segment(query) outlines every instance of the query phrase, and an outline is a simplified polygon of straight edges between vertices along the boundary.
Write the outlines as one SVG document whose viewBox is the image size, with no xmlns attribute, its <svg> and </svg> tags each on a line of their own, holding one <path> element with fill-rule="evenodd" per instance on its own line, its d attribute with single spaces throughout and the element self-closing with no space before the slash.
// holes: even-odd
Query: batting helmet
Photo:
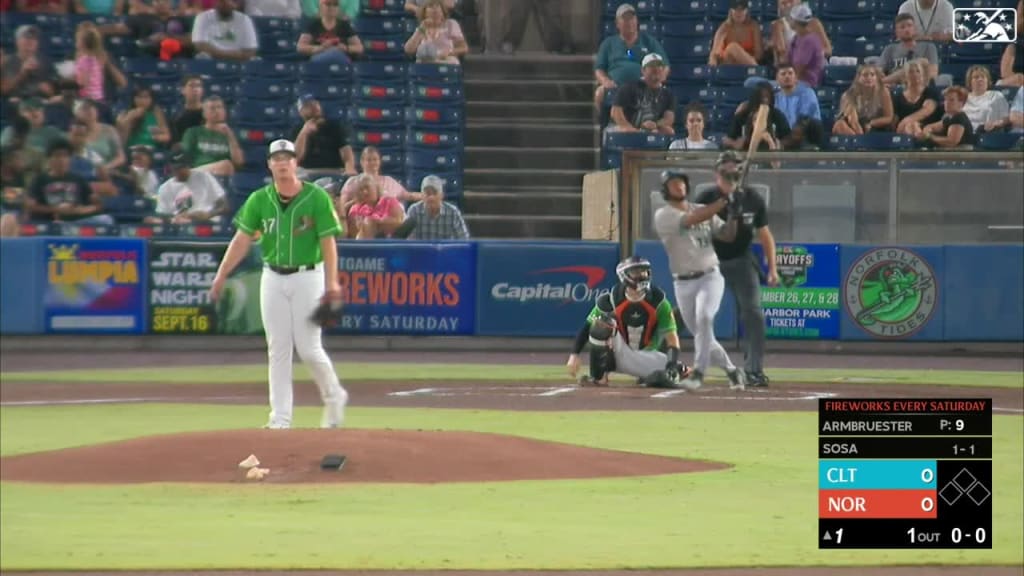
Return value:
<svg viewBox="0 0 1024 576">
<path fill-rule="evenodd" d="M 616 274 L 619 280 L 628 287 L 645 294 L 650 288 L 652 275 L 651 264 L 647 259 L 637 256 L 631 256 L 618 264 L 616 268 Z"/>
<path fill-rule="evenodd" d="M 682 170 L 674 169 L 669 169 L 661 172 L 661 193 L 663 198 L 667 201 L 672 199 L 669 194 L 668 189 L 668 184 L 671 180 L 676 179 L 682 180 L 688 193 L 690 187 L 688 177 Z"/>
</svg>

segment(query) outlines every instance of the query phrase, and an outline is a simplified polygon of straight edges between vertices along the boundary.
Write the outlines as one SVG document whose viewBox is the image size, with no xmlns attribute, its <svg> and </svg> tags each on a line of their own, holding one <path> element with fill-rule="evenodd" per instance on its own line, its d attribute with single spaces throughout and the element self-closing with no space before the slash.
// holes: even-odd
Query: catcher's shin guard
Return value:
<svg viewBox="0 0 1024 576">
<path fill-rule="evenodd" d="M 615 365 L 614 357 L 612 349 L 606 346 L 591 346 L 589 356 L 590 363 L 589 376 L 594 381 L 602 381 L 610 372 L 614 371 Z"/>
</svg>

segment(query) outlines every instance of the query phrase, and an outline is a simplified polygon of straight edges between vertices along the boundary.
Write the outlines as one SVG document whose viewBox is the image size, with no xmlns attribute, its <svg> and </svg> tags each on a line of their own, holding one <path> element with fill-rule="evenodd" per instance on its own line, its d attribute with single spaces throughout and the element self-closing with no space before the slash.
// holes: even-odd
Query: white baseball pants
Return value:
<svg viewBox="0 0 1024 576">
<path fill-rule="evenodd" d="M 260 301 L 262 318 L 268 346 L 269 370 L 269 398 L 271 410 L 267 428 L 287 428 L 291 426 L 293 410 L 293 350 L 297 350 L 299 357 L 308 368 L 319 390 L 324 406 L 321 426 L 327 428 L 339 427 L 343 424 L 344 410 L 348 400 L 348 393 L 340 384 L 332 363 L 322 345 L 321 328 L 309 319 L 324 293 L 324 272 L 322 263 L 312 270 L 303 270 L 286 276 L 264 267 L 261 279 Z"/>
<path fill-rule="evenodd" d="M 686 326 L 693 336 L 694 342 L 694 369 L 705 375 L 709 364 L 713 363 L 729 372 L 735 368 L 727 353 L 714 336 L 714 321 L 720 306 L 725 287 L 724 279 L 717 267 L 713 271 L 693 280 L 674 280 L 674 290 L 678 306 Z"/>
</svg>

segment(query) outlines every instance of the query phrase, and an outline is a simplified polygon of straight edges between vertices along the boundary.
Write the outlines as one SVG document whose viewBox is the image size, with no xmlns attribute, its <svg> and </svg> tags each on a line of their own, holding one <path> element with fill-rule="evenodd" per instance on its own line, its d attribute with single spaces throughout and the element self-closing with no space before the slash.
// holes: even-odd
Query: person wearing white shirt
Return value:
<svg viewBox="0 0 1024 576">
<path fill-rule="evenodd" d="M 166 222 L 174 224 L 185 224 L 201 222 L 220 222 L 227 208 L 227 204 L 224 189 L 215 177 L 209 173 L 191 168 L 191 159 L 185 154 L 179 152 L 172 157 L 170 162 L 174 175 L 160 186 L 157 196 L 156 216 L 147 219 L 149 223 Z"/>
<path fill-rule="evenodd" d="M 966 87 L 969 91 L 967 100 L 962 111 L 967 114 L 975 132 L 990 132 L 1002 130 L 1010 125 L 1009 114 L 1009 105 L 1001 91 L 991 89 L 992 83 L 991 73 L 985 65 L 974 65 L 969 68 L 966 77 Z"/>
<path fill-rule="evenodd" d="M 192 41 L 197 56 L 222 60 L 247 61 L 256 55 L 258 48 L 258 38 L 252 19 L 246 14 L 236 10 L 235 0 L 217 0 L 215 8 L 203 12 L 196 16 L 192 31 Z"/>
<path fill-rule="evenodd" d="M 672 141 L 669 147 L 670 150 L 685 150 L 718 149 L 718 145 L 704 137 L 704 132 L 706 121 L 704 112 L 702 108 L 698 106 L 690 105 L 686 111 L 686 137 Z"/>
<path fill-rule="evenodd" d="M 899 14 L 909 14 L 914 17 L 918 32 L 920 36 L 917 40 L 925 40 L 939 42 L 947 42 L 952 40 L 953 36 L 954 18 L 953 7 L 949 0 L 906 0 L 901 5 L 898 11 Z"/>
<path fill-rule="evenodd" d="M 246 0 L 245 5 L 245 13 L 252 17 L 269 17 L 298 19 L 302 17 L 302 10 L 301 3 L 295 0 Z"/>
</svg>

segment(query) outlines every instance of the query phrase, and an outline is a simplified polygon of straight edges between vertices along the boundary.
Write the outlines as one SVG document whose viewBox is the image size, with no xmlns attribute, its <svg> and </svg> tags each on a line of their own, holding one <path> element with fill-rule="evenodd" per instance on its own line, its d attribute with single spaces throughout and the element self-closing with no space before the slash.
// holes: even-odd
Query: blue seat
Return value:
<svg viewBox="0 0 1024 576">
<path fill-rule="evenodd" d="M 742 85 L 749 77 L 756 76 L 767 78 L 772 77 L 768 69 L 763 66 L 749 66 L 722 65 L 712 67 L 714 78 L 714 83 L 721 85 Z"/>
<path fill-rule="evenodd" d="M 463 76 L 461 66 L 446 64 L 417 63 L 412 65 L 408 69 L 408 76 L 409 82 L 414 84 L 425 83 L 436 83 L 449 85 L 456 84 L 461 84 Z"/>
<path fill-rule="evenodd" d="M 997 90 L 1001 92 L 1008 103 L 1012 103 L 1014 99 L 1019 88 L 1010 86 L 995 86 L 990 89 Z"/>
<path fill-rule="evenodd" d="M 247 196 L 252 192 L 268 184 L 270 179 L 268 175 L 263 171 L 254 171 L 250 172 L 239 172 L 233 175 L 231 179 L 232 186 L 239 195 Z"/>
<path fill-rule="evenodd" d="M 305 62 L 298 65 L 298 74 L 300 79 L 304 81 L 333 81 L 338 82 L 351 83 L 353 75 L 353 67 L 351 64 L 322 62 Z"/>
<path fill-rule="evenodd" d="M 412 106 L 406 109 L 405 121 L 408 126 L 416 128 L 435 129 L 449 129 L 461 127 L 463 119 L 463 114 L 460 108 L 448 106 L 424 106 Z"/>
<path fill-rule="evenodd" d="M 240 142 L 244 142 L 252 144 L 261 144 L 266 145 L 275 140 L 283 138 L 290 138 L 292 135 L 287 132 L 286 126 L 283 122 L 275 124 L 264 124 L 265 127 L 259 127 L 254 124 L 252 128 L 240 128 L 244 123 L 235 122 L 237 136 Z"/>
<path fill-rule="evenodd" d="M 381 172 L 394 177 L 399 180 L 394 174 L 402 174 L 404 179 L 405 169 L 405 159 L 406 155 L 403 149 L 385 149 L 380 152 L 381 160 Z"/>
<path fill-rule="evenodd" d="M 256 16 L 251 19 L 258 34 L 277 33 L 295 35 L 299 30 L 298 25 L 299 21 L 290 18 L 268 17 L 262 17 Z"/>
<path fill-rule="evenodd" d="M 215 78 L 219 80 L 229 80 L 241 78 L 242 73 L 242 68 L 240 64 L 233 62 L 223 61 L 208 59 L 188 59 L 182 61 L 183 74 L 196 75 L 206 78 Z"/>
<path fill-rule="evenodd" d="M 415 21 L 411 19 L 400 19 L 388 17 L 372 16 L 359 17 L 355 22 L 354 28 L 359 36 L 390 36 L 392 35 L 403 36 L 407 39 L 415 29 L 413 25 Z"/>
<path fill-rule="evenodd" d="M 719 23 L 727 17 L 730 7 L 730 0 L 709 0 L 708 11 L 709 19 L 713 22 Z"/>
<path fill-rule="evenodd" d="M 129 57 L 121 60 L 120 64 L 122 72 L 128 76 L 137 79 L 150 79 L 176 81 L 181 75 L 181 68 L 180 61 L 166 61 L 151 57 Z"/>
<path fill-rule="evenodd" d="M 261 79 L 284 80 L 293 81 L 298 75 L 298 67 L 295 63 L 287 62 L 270 62 L 263 60 L 252 60 L 244 63 L 244 76 L 251 79 Z"/>
<path fill-rule="evenodd" d="M 239 84 L 236 80 L 207 79 L 204 83 L 204 92 L 206 96 L 216 95 L 221 97 L 229 105 L 234 103 L 238 93 Z"/>
<path fill-rule="evenodd" d="M 167 80 L 147 81 L 140 78 L 137 83 L 148 87 L 152 92 L 154 101 L 162 107 L 166 107 L 179 101 L 181 97 L 179 83 L 172 80 Z M 127 105 L 131 103 L 131 93 L 125 93 Z"/>
<path fill-rule="evenodd" d="M 381 61 L 399 61 L 405 59 L 404 44 L 406 38 L 381 36 L 379 37 L 371 36 L 361 37 L 364 48 L 364 55 L 367 59 Z"/>
<path fill-rule="evenodd" d="M 306 80 L 298 85 L 297 95 L 312 94 L 316 99 L 321 101 L 322 107 L 324 101 L 341 102 L 350 102 L 352 97 L 352 90 L 350 86 L 335 81 L 331 79 L 323 79 L 319 80 Z"/>
<path fill-rule="evenodd" d="M 684 20 L 673 21 L 662 26 L 662 36 L 665 38 L 676 38 L 674 37 L 688 38 L 713 39 L 715 28 L 713 24 L 702 17 L 700 19 L 692 20 L 688 19 Z"/>
<path fill-rule="evenodd" d="M 262 125 L 279 123 L 287 117 L 287 112 L 284 107 L 273 103 L 254 100 L 243 99 L 236 104 L 232 109 L 231 118 L 234 122 L 240 123 Z"/>
<path fill-rule="evenodd" d="M 405 14 L 404 5 L 404 0 L 361 0 L 360 4 L 361 10 L 361 14 L 371 16 L 402 16 Z"/>
<path fill-rule="evenodd" d="M 1024 134 L 1018 133 L 1009 133 L 1003 132 L 1001 133 L 993 133 L 983 134 L 978 138 L 976 147 L 983 150 L 995 150 L 999 151 L 1020 148 L 1024 140 Z"/>
<path fill-rule="evenodd" d="M 635 149 L 667 149 L 670 143 L 672 138 L 667 135 L 642 132 L 620 132 L 608 131 L 604 133 L 603 143 L 603 147 L 612 150 Z"/>
<path fill-rule="evenodd" d="M 412 171 L 435 171 L 450 172 L 462 169 L 461 154 L 430 148 L 422 148 L 418 146 L 408 146 L 406 150 L 406 167 Z"/>
<path fill-rule="evenodd" d="M 136 46 L 134 40 L 123 36 L 106 36 L 104 39 L 104 46 L 109 56 L 115 59 L 122 58 L 133 55 L 136 51 Z M 73 45 L 73 40 L 69 38 L 69 45 Z"/>
<path fill-rule="evenodd" d="M 663 46 L 670 62 L 682 64 L 694 64 L 707 62 L 711 46 L 711 37 L 704 37 L 698 40 L 693 38 L 677 37 L 666 37 L 663 42 Z"/>
<path fill-rule="evenodd" d="M 463 92 L 460 87 L 437 84 L 417 84 L 412 91 L 412 100 L 415 105 L 426 104 L 426 105 L 439 104 L 459 104 L 463 103 Z"/>
<path fill-rule="evenodd" d="M 259 42 L 258 54 L 264 59 L 281 60 L 292 60 L 297 61 L 301 59 L 305 59 L 305 56 L 299 54 L 296 49 L 296 39 L 289 35 L 288 36 L 275 34 L 267 37 L 260 37 Z"/>
<path fill-rule="evenodd" d="M 247 100 L 272 101 L 281 103 L 294 100 L 296 96 L 294 91 L 295 85 L 293 81 L 282 79 L 258 78 L 247 78 L 241 82 L 238 89 L 239 93 Z"/>
<path fill-rule="evenodd" d="M 59 234 L 68 237 L 80 237 L 84 236 L 93 237 L 111 237 L 120 235 L 120 229 L 118 225 L 108 226 L 100 226 L 76 224 L 72 222 L 65 222 L 63 223 L 54 223 L 52 230 L 59 229 Z"/>
<path fill-rule="evenodd" d="M 356 128 L 352 132 L 353 139 L 356 147 L 360 148 L 370 145 L 383 149 L 387 148 L 392 149 L 402 147 L 405 141 L 405 133 L 403 130 L 365 129 Z"/>
<path fill-rule="evenodd" d="M 872 132 L 864 135 L 848 136 L 834 135 L 830 137 L 830 146 L 838 150 L 886 151 L 911 150 L 916 146 L 913 138 L 909 136 L 892 132 Z"/>
<path fill-rule="evenodd" d="M 750 97 L 751 91 L 743 86 L 725 86 L 720 89 L 718 101 L 721 106 L 735 108 L 741 103 L 745 101 Z"/>
<path fill-rule="evenodd" d="M 836 36 L 859 37 L 869 37 L 884 36 L 891 37 L 893 30 L 893 22 L 889 20 L 876 20 L 855 19 L 840 21 L 834 24 L 833 29 Z"/>
<path fill-rule="evenodd" d="M 240 143 L 244 157 L 244 163 L 241 171 L 253 172 L 266 171 L 266 146 L 262 144 L 252 144 Z"/>
<path fill-rule="evenodd" d="M 816 11 L 819 18 L 824 21 L 830 21 L 845 20 L 861 18 L 866 14 L 873 14 L 875 9 L 875 0 L 847 0 L 843 2 L 821 2 Z"/>
<path fill-rule="evenodd" d="M 837 88 L 824 86 L 816 89 L 816 95 L 820 105 L 831 104 L 835 104 L 839 102 L 841 95 Z"/>
<path fill-rule="evenodd" d="M 623 4 L 631 4 L 636 10 L 637 18 L 652 18 L 656 15 L 658 8 L 657 3 L 652 0 L 604 0 L 603 11 L 603 15 L 614 17 L 619 6 Z"/>
<path fill-rule="evenodd" d="M 661 0 L 661 4 L 659 12 L 659 18 L 663 20 L 688 19 L 705 19 L 708 13 L 708 4 L 707 0 Z"/>
<path fill-rule="evenodd" d="M 735 108 L 727 108 L 722 106 L 715 108 L 708 112 L 707 125 L 706 129 L 718 132 L 727 132 L 731 125 L 732 119 L 735 115 Z"/>
<path fill-rule="evenodd" d="M 408 76 L 408 65 L 404 63 L 392 62 L 359 62 L 354 65 L 354 74 L 360 81 L 369 80 L 388 82 L 396 84 L 406 84 Z"/>
<path fill-rule="evenodd" d="M 655 37 L 661 37 L 663 30 L 661 24 L 653 20 L 640 20 L 638 23 L 638 30 L 642 32 L 646 33 Z M 608 37 L 615 36 L 618 32 L 614 18 L 603 21 L 601 29 L 602 35 L 602 40 Z"/>
<path fill-rule="evenodd" d="M 446 200 L 456 200 L 462 197 L 463 188 L 462 181 L 462 177 L 461 172 L 424 171 L 415 170 L 410 171 L 406 179 L 406 189 L 412 191 L 419 191 L 423 180 L 426 176 L 431 175 L 439 177 L 442 181 L 445 189 L 444 193 Z"/>
<path fill-rule="evenodd" d="M 406 86 L 396 85 L 369 83 L 370 82 L 357 84 L 353 95 L 354 99 L 366 102 L 394 103 L 396 104 L 403 103 L 407 100 L 408 92 Z"/>
<path fill-rule="evenodd" d="M 53 126 L 63 131 L 68 130 L 73 115 L 71 109 L 67 106 L 59 104 L 47 104 L 44 108 L 45 125 Z"/>
<path fill-rule="evenodd" d="M 670 80 L 678 80 L 686 82 L 694 82 L 705 83 L 710 81 L 713 76 L 712 67 L 705 64 L 690 64 L 684 63 L 677 65 L 673 64 L 670 74 Z"/>
<path fill-rule="evenodd" d="M 857 66 L 836 66 L 830 65 L 825 67 L 824 85 L 830 86 L 843 87 L 849 86 L 854 81 L 857 70 Z"/>
<path fill-rule="evenodd" d="M 717 89 L 691 84 L 680 84 L 678 85 L 669 85 L 670 90 L 676 98 L 678 104 L 683 107 L 691 103 L 699 101 L 703 103 L 715 101 L 713 97 L 708 98 L 709 94 Z"/>
<path fill-rule="evenodd" d="M 976 63 L 989 64 L 993 62 L 998 62 L 1005 48 L 1005 44 L 985 43 L 966 43 L 962 44 L 957 44 L 950 47 L 949 59 L 961 63 Z"/>
<path fill-rule="evenodd" d="M 117 195 L 102 198 L 103 211 L 119 222 L 141 222 L 145 217 L 151 215 L 155 207 L 155 202 L 149 198 L 119 194 Z"/>
<path fill-rule="evenodd" d="M 404 108 L 400 106 L 390 106 L 377 103 L 356 102 L 348 111 L 348 121 L 357 127 L 383 127 L 394 128 L 403 126 L 405 118 Z"/>
<path fill-rule="evenodd" d="M 459 131 L 451 130 L 429 130 L 410 128 L 407 132 L 406 141 L 409 146 L 414 146 L 418 148 L 428 148 L 450 150 L 457 150 L 461 153 L 463 146 L 463 142 L 462 137 Z"/>
</svg>

